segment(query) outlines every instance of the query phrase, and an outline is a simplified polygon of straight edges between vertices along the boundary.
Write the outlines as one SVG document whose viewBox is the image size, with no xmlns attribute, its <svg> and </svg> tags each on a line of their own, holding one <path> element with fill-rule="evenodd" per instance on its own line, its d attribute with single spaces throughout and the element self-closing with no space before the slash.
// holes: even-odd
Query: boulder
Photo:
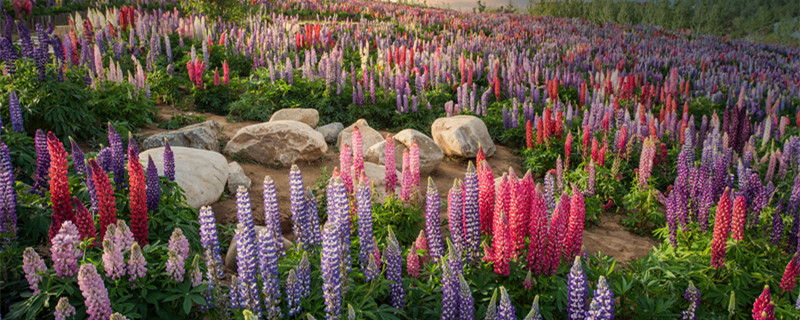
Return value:
<svg viewBox="0 0 800 320">
<path fill-rule="evenodd" d="M 318 126 L 315 130 L 319 132 L 323 135 L 326 142 L 332 144 L 336 142 L 339 134 L 344 128 L 343 124 L 339 122 L 335 122 L 319 127 Z"/>
<path fill-rule="evenodd" d="M 441 148 L 428 136 L 414 129 L 404 129 L 393 136 L 396 146 L 401 144 L 410 149 L 413 142 L 416 142 L 419 148 L 420 158 L 420 172 L 427 175 L 434 171 L 438 166 L 444 156 Z M 402 161 L 402 149 L 400 154 L 400 156 Z"/>
<path fill-rule="evenodd" d="M 473 116 L 460 115 L 450 117 L 440 118 L 434 121 L 431 132 L 434 141 L 442 150 L 445 155 L 456 157 L 473 158 L 477 156 L 479 144 L 483 147 L 483 150 L 487 157 L 493 156 L 495 150 L 495 146 L 484 122 L 478 118 Z"/>
<path fill-rule="evenodd" d="M 370 147 L 365 154 L 365 161 L 375 163 L 381 165 L 385 165 L 385 152 L 386 142 L 385 140 L 381 142 Z M 402 168 L 402 160 L 403 152 L 406 148 L 404 144 L 396 142 L 394 143 L 395 150 L 395 162 L 396 168 Z"/>
<path fill-rule="evenodd" d="M 243 186 L 249 189 L 252 183 L 251 179 L 247 177 L 242 167 L 236 162 L 230 162 L 228 165 L 228 173 L 227 188 L 231 194 L 236 194 L 238 186 Z"/>
<path fill-rule="evenodd" d="M 229 176 L 228 171 L 229 167 L 227 161 L 223 155 L 217 152 L 183 147 L 171 147 L 174 155 L 175 169 L 175 181 L 185 192 L 186 200 L 189 205 L 196 208 L 216 202 L 222 193 Z M 148 157 L 152 157 L 160 175 L 164 176 L 164 162 L 163 158 L 164 148 L 160 147 L 141 152 L 139 156 L 142 163 L 146 166 Z"/>
<path fill-rule="evenodd" d="M 231 242 L 224 258 L 224 266 L 230 269 L 235 272 L 237 269 L 237 247 L 235 241 L 231 241 Z M 283 247 L 284 251 L 290 250 L 294 245 L 291 241 L 286 238 L 281 236 L 283 243 Z M 266 227 L 257 225 L 255 227 L 256 234 L 257 234 Z"/>
<path fill-rule="evenodd" d="M 362 145 L 364 154 L 372 146 L 385 140 L 383 136 L 377 131 L 369 126 L 366 120 L 362 119 L 359 119 L 352 125 L 344 129 L 338 134 L 337 146 L 340 150 L 345 142 L 346 143 L 352 146 L 352 133 L 354 127 L 358 127 L 362 136 Z"/>
<path fill-rule="evenodd" d="M 281 120 L 251 125 L 240 129 L 228 143 L 224 149 L 225 153 L 232 156 L 238 154 L 265 165 L 274 165 L 289 166 L 299 160 L 311 161 L 319 159 L 326 153 L 328 148 L 322 135 L 303 122 L 289 120 Z"/>
<path fill-rule="evenodd" d="M 142 144 L 142 149 L 152 149 L 164 146 L 164 140 L 168 140 L 171 146 L 180 147 L 184 147 L 202 149 L 219 152 L 219 148 L 218 135 L 221 129 L 220 124 L 212 120 L 188 126 L 172 131 L 164 132 L 153 135 L 145 139 Z"/>
<path fill-rule="evenodd" d="M 306 124 L 313 128 L 317 127 L 319 120 L 319 114 L 316 109 L 306 108 L 287 108 L 276 111 L 271 117 L 269 121 L 291 120 L 298 121 Z"/>
<path fill-rule="evenodd" d="M 372 200 L 376 202 L 382 202 L 386 199 L 385 185 L 386 181 L 385 178 L 385 166 L 369 162 L 365 162 L 364 173 L 369 181 L 374 187 L 373 189 Z M 397 192 L 400 189 L 399 182 L 401 175 L 400 171 L 396 171 L 396 175 L 398 178 L 398 184 L 396 188 L 395 188 Z"/>
</svg>

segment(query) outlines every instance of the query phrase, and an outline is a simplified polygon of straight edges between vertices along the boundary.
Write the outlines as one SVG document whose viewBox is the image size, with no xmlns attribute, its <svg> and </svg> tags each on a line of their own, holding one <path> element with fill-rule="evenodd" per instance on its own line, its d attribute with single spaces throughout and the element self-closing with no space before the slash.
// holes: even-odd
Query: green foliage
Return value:
<svg viewBox="0 0 800 320">
<path fill-rule="evenodd" d="M 171 117 L 170 120 L 164 121 L 159 124 L 159 128 L 170 130 L 175 130 L 186 126 L 195 124 L 200 123 L 206 121 L 206 116 L 202 115 L 188 114 L 178 114 Z"/>
<path fill-rule="evenodd" d="M 627 216 L 623 217 L 621 221 L 624 226 L 635 233 L 642 235 L 649 236 L 654 229 L 659 226 L 663 226 L 666 222 L 663 211 L 663 207 L 659 204 L 655 196 L 656 191 L 652 184 L 648 184 L 648 188 L 644 190 L 640 190 L 638 186 L 638 179 L 634 179 L 630 191 L 623 197 L 624 207 L 627 211 Z"/>
<path fill-rule="evenodd" d="M 228 106 L 237 99 L 238 94 L 236 91 L 235 83 L 232 81 L 230 86 L 222 84 L 218 86 L 213 85 L 213 82 L 207 83 L 204 89 L 194 88 L 192 90 L 192 94 L 195 104 L 195 108 L 199 111 L 210 112 L 222 115 L 228 114 L 229 110 Z"/>
</svg>

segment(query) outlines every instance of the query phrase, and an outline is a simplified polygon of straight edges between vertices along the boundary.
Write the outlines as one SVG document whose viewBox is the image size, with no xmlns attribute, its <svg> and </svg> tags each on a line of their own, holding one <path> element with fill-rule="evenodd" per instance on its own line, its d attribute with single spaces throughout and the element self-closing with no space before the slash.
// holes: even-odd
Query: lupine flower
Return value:
<svg viewBox="0 0 800 320">
<path fill-rule="evenodd" d="M 441 318 L 445 320 L 453 319 L 454 320 L 459 318 L 459 284 L 456 279 L 458 278 L 453 275 L 453 271 L 448 263 L 442 263 L 442 275 L 441 279 L 442 285 L 442 303 Z"/>
<path fill-rule="evenodd" d="M 160 200 L 160 184 L 159 180 L 158 169 L 153 161 L 151 156 L 148 155 L 148 163 L 145 176 L 146 184 L 147 208 L 148 212 L 154 213 L 158 209 L 158 205 Z"/>
<path fill-rule="evenodd" d="M 300 304 L 301 298 L 301 287 L 295 271 L 294 269 L 290 269 L 286 282 L 286 291 L 288 310 L 289 308 L 288 315 L 290 317 L 294 315 L 299 314 L 302 308 Z"/>
<path fill-rule="evenodd" d="M 98 217 L 99 239 L 104 239 L 106 230 L 110 224 L 114 224 L 117 222 L 116 213 L 116 206 L 114 194 L 114 191 L 111 186 L 110 181 L 105 172 L 93 158 L 90 162 L 93 174 L 93 180 L 95 185 L 98 198 Z"/>
<path fill-rule="evenodd" d="M 586 319 L 607 320 L 614 320 L 614 299 L 613 294 L 604 276 L 600 276 L 598 280 L 597 287 L 594 293 L 594 296 L 591 305 L 596 307 L 592 308 L 587 312 Z"/>
<path fill-rule="evenodd" d="M 587 183 L 586 190 L 585 192 L 587 196 L 593 196 L 595 193 L 596 171 L 595 164 L 593 160 L 590 160 L 590 163 L 588 164 L 586 169 L 587 173 Z"/>
<path fill-rule="evenodd" d="M 409 168 L 411 171 L 411 199 L 416 201 L 419 193 L 420 177 L 420 152 L 418 144 L 414 140 L 409 149 L 409 162 L 410 160 Z"/>
<path fill-rule="evenodd" d="M 341 170 L 340 175 L 346 188 L 348 193 L 352 192 L 353 188 L 353 184 L 351 170 L 353 166 L 352 163 L 352 148 L 345 142 L 340 149 L 339 160 L 339 169 Z"/>
<path fill-rule="evenodd" d="M 555 210 L 556 203 L 555 192 L 555 181 L 553 175 L 549 172 L 545 175 L 544 184 L 544 198 L 546 202 L 549 211 Z"/>
<path fill-rule="evenodd" d="M 746 221 L 746 206 L 747 208 L 746 199 L 742 196 L 738 196 L 735 200 L 733 206 L 731 226 L 731 230 L 732 238 L 739 241 L 743 240 L 744 236 L 744 229 Z"/>
<path fill-rule="evenodd" d="M 15 181 L 14 171 L 9 152 L 8 146 L 0 141 L 0 234 L 5 233 L 11 235 L 5 239 L 10 240 L 16 238 L 17 234 L 16 193 L 14 189 Z"/>
<path fill-rule="evenodd" d="M 573 320 L 584 319 L 586 314 L 586 278 L 581 265 L 580 257 L 575 257 L 575 258 L 568 277 L 568 319 Z"/>
<path fill-rule="evenodd" d="M 402 285 L 402 258 L 399 245 L 390 226 L 388 232 L 387 246 L 385 256 L 387 268 L 386 271 L 386 279 L 393 282 L 389 284 L 390 289 L 391 305 L 396 309 L 403 309 L 405 302 L 405 292 Z"/>
<path fill-rule="evenodd" d="M 542 320 L 542 317 L 540 312 L 539 303 L 539 297 L 537 294 L 534 298 L 531 309 L 524 319 L 525 320 Z"/>
<path fill-rule="evenodd" d="M 307 297 L 310 293 L 310 282 L 311 284 L 310 276 L 311 278 L 310 264 L 308 258 L 307 252 L 304 252 L 300 262 L 296 269 L 298 280 L 300 284 L 301 290 L 301 297 Z"/>
<path fill-rule="evenodd" d="M 130 253 L 130 257 L 127 263 L 128 274 L 130 277 L 129 281 L 135 281 L 144 278 L 146 274 L 146 261 L 141 251 L 139 244 L 134 242 L 131 246 Z"/>
<path fill-rule="evenodd" d="M 113 313 L 109 318 L 109 320 L 129 320 L 128 318 L 123 315 L 119 313 Z"/>
<path fill-rule="evenodd" d="M 416 244 L 412 243 L 412 245 L 408 253 L 407 258 L 407 271 L 409 275 L 415 278 L 419 278 L 420 266 L 420 260 L 418 255 L 417 250 Z"/>
<path fill-rule="evenodd" d="M 546 264 L 545 257 L 547 248 L 548 230 L 548 214 L 546 210 L 546 204 L 539 191 L 534 189 L 532 195 L 530 224 L 529 229 L 530 239 L 527 260 L 528 261 L 527 268 L 535 271 L 536 275 L 539 275 L 550 267 Z"/>
<path fill-rule="evenodd" d="M 107 232 L 106 237 L 103 241 L 103 253 L 102 258 L 106 276 L 115 280 L 125 276 L 125 266 L 123 254 L 121 248 L 117 248 L 115 244 L 111 238 L 113 235 Z"/>
<path fill-rule="evenodd" d="M 29 288 L 33 291 L 33 296 L 41 292 L 38 286 L 41 281 L 42 277 L 41 273 L 47 270 L 47 268 L 44 262 L 36 251 L 32 247 L 27 247 L 23 254 L 23 269 L 25 273 L 25 277 L 29 284 Z"/>
<path fill-rule="evenodd" d="M 293 231 L 297 239 L 298 245 L 303 248 L 308 249 L 310 248 L 310 240 L 308 233 L 312 230 L 304 230 L 307 226 L 307 212 L 305 200 L 305 195 L 302 178 L 302 173 L 297 165 L 292 165 L 289 175 L 290 187 L 290 192 L 291 212 L 293 223 Z"/>
<path fill-rule="evenodd" d="M 768 285 L 766 285 L 763 290 L 761 294 L 755 301 L 753 307 L 752 315 L 754 320 L 775 320 L 774 311 L 774 304 L 771 298 L 770 290 Z"/>
<path fill-rule="evenodd" d="M 492 252 L 494 265 L 494 272 L 503 275 L 508 276 L 510 272 L 510 267 L 509 267 L 511 256 L 513 243 L 511 237 L 510 227 L 507 215 L 503 211 L 499 211 L 497 215 L 495 215 L 495 221 L 493 228 L 495 234 L 492 238 L 493 248 Z"/>
<path fill-rule="evenodd" d="M 715 216 L 715 221 L 712 244 L 712 254 L 711 265 L 716 268 L 722 267 L 725 262 L 726 243 L 730 232 L 731 210 L 731 203 L 728 189 L 727 188 L 719 201 Z"/>
<path fill-rule="evenodd" d="M 166 177 L 171 181 L 175 181 L 175 169 L 174 154 L 169 144 L 168 140 L 165 139 L 163 159 L 164 161 L 164 172 Z"/>
<path fill-rule="evenodd" d="M 543 273 L 549 273 L 550 275 L 554 275 L 561 261 L 562 256 L 560 243 L 562 243 L 566 226 L 565 224 L 566 220 L 566 214 L 562 208 L 562 206 L 557 206 L 550 221 L 550 227 L 548 233 L 547 245 L 545 255 Z"/>
<path fill-rule="evenodd" d="M 526 290 L 530 290 L 532 287 L 532 277 L 531 272 L 529 269 L 528 271 L 524 281 L 523 282 L 523 286 Z"/>
<path fill-rule="evenodd" d="M 131 148 L 129 148 L 129 159 L 128 163 L 129 183 L 129 198 L 131 222 L 131 227 L 135 240 L 142 246 L 148 244 L 148 229 L 147 194 L 145 178 L 145 174 L 141 164 L 138 160 L 138 154 Z"/>
<path fill-rule="evenodd" d="M 480 229 L 483 234 L 492 234 L 492 223 L 494 214 L 495 198 L 495 192 L 494 177 L 491 168 L 486 161 L 478 161 L 479 191 L 479 195 Z"/>
<path fill-rule="evenodd" d="M 263 196 L 265 216 L 265 225 L 267 229 L 272 231 L 275 239 L 282 239 L 282 234 L 280 224 L 280 215 L 277 203 L 277 193 L 273 179 L 269 176 L 265 176 L 263 184 Z M 283 256 L 283 250 L 282 241 L 276 241 L 276 248 L 279 255 Z M 252 221 L 252 217 L 250 217 L 248 221 Z"/>
<path fill-rule="evenodd" d="M 694 284 L 690 281 L 685 293 L 684 298 L 689 301 L 690 305 L 686 310 L 681 313 L 682 320 L 697 320 L 697 310 L 698 312 L 701 296 L 700 291 L 696 288 Z"/>
<path fill-rule="evenodd" d="M 102 279 L 98 273 L 94 265 L 90 263 L 85 263 L 80 266 L 78 274 L 78 284 L 85 301 L 85 303 L 90 320 L 104 320 L 109 318 L 112 312 L 110 300 Z"/>
<path fill-rule="evenodd" d="M 462 190 L 459 179 L 455 179 L 453 186 L 450 190 L 448 196 L 448 219 L 451 238 L 459 255 L 463 254 L 465 246 L 465 238 L 463 225 L 464 217 L 463 219 Z"/>
<path fill-rule="evenodd" d="M 168 259 L 167 261 L 166 268 L 172 279 L 178 282 L 183 282 L 185 271 L 185 260 L 188 256 L 189 249 L 189 245 L 188 241 L 183 234 L 181 229 L 175 228 L 170 238 L 169 243 Z"/>
<path fill-rule="evenodd" d="M 259 269 L 261 273 L 261 280 L 263 285 L 262 292 L 265 297 L 266 319 L 279 319 L 282 315 L 279 305 L 280 301 L 280 292 L 278 266 L 278 255 L 276 241 L 272 232 L 267 229 L 262 229 L 258 234 L 259 260 Z"/>
<path fill-rule="evenodd" d="M 21 133 L 24 131 L 23 124 L 23 119 L 21 113 L 21 109 L 19 99 L 14 91 L 11 91 L 9 95 L 9 112 L 14 133 Z M 5 62 L 8 64 L 9 62 Z"/>
<path fill-rule="evenodd" d="M 639 180 L 639 189 L 643 190 L 647 189 L 647 181 L 650 175 L 652 168 L 655 155 L 655 145 L 651 137 L 645 139 L 642 149 L 642 152 L 640 158 L 638 178 Z"/>
<path fill-rule="evenodd" d="M 404 149 L 403 154 L 403 160 L 402 169 L 401 176 L 402 174 L 401 185 L 401 200 L 407 203 L 411 202 L 412 194 L 412 185 L 413 181 L 411 176 L 412 172 L 410 159 L 410 155 L 408 149 Z"/>
<path fill-rule="evenodd" d="M 502 285 L 500 288 L 500 303 L 497 309 L 497 320 L 514 320 L 516 319 L 514 307 L 513 306 L 507 291 Z"/>
<path fill-rule="evenodd" d="M 321 232 L 316 199 L 311 191 L 310 187 L 307 186 L 305 196 L 305 205 L 307 212 L 307 224 L 308 238 L 312 245 L 317 246 L 321 245 Z"/>
<path fill-rule="evenodd" d="M 353 161 L 352 163 L 353 169 L 352 171 L 353 177 L 357 178 L 361 177 L 361 174 L 364 170 L 363 147 L 363 143 L 362 136 L 360 130 L 357 126 L 354 126 L 351 137 L 352 139 Z M 352 185 L 351 188 L 347 191 L 352 191 Z"/>
<path fill-rule="evenodd" d="M 108 138 L 111 150 L 111 161 L 114 180 L 114 184 L 117 190 L 120 190 L 124 185 L 124 172 L 125 170 L 124 165 L 125 153 L 121 137 L 118 134 L 109 121 L 108 128 Z"/>
<path fill-rule="evenodd" d="M 585 216 L 585 206 L 583 197 L 576 187 L 573 187 L 573 193 L 570 204 L 570 209 L 569 222 L 567 228 L 567 233 L 564 242 L 564 255 L 570 257 L 578 254 L 580 249 L 583 245 L 582 241 Z"/>
<path fill-rule="evenodd" d="M 237 269 L 240 283 L 237 295 L 239 299 L 238 306 L 260 313 L 260 307 L 258 295 L 257 280 L 257 265 L 256 236 L 249 194 L 244 186 L 239 186 L 237 193 L 237 216 L 239 221 L 237 227 L 235 238 L 237 246 Z"/>
<path fill-rule="evenodd" d="M 396 168 L 395 159 L 395 143 L 393 138 L 391 134 L 386 136 L 385 149 L 385 153 L 384 157 L 385 167 L 385 191 L 388 196 L 393 196 L 395 193 L 395 188 L 397 184 Z"/>
<path fill-rule="evenodd" d="M 76 311 L 74 307 L 69 304 L 69 299 L 66 297 L 61 297 L 54 311 L 54 318 L 57 320 L 65 320 L 76 315 Z"/>
<path fill-rule="evenodd" d="M 97 240 L 97 233 L 96 233 L 94 220 L 88 210 L 77 198 L 73 197 L 73 204 L 75 208 L 76 212 L 75 219 L 75 224 L 78 229 L 81 236 L 81 240 L 93 239 Z"/>
<path fill-rule="evenodd" d="M 78 248 L 80 241 L 80 235 L 76 226 L 70 221 L 65 221 L 51 243 L 50 249 L 53 262 L 53 267 L 59 277 L 68 277 L 73 275 L 77 272 L 78 260 L 82 253 Z"/>
<path fill-rule="evenodd" d="M 63 222 L 74 220 L 74 214 L 71 201 L 71 197 L 68 184 L 67 171 L 67 154 L 64 149 L 63 144 L 49 131 L 47 139 L 47 149 L 51 163 L 49 170 L 51 200 L 53 211 L 52 219 L 49 232 L 49 239 L 51 242 L 59 231 Z"/>
<path fill-rule="evenodd" d="M 472 293 L 468 283 L 464 278 L 463 274 L 458 274 L 459 294 L 459 312 L 460 320 L 474 320 L 474 298 L 472 297 Z"/>
<path fill-rule="evenodd" d="M 368 267 L 375 244 L 373 241 L 374 236 L 373 232 L 372 217 L 372 211 L 371 190 L 366 179 L 360 179 L 356 195 L 357 205 L 357 209 L 358 231 L 360 247 L 359 256 L 362 270 L 367 281 L 371 281 L 377 278 L 377 270 L 369 270 Z"/>
<path fill-rule="evenodd" d="M 463 225 L 466 244 L 467 261 L 477 261 L 480 257 L 480 244 L 481 222 L 479 198 L 479 186 L 478 175 L 471 161 L 469 162 L 465 176 L 464 185 L 463 208 Z"/>
<path fill-rule="evenodd" d="M 334 221 L 328 221 L 323 228 L 322 233 L 322 250 L 321 265 L 323 285 L 323 295 L 325 302 L 326 319 L 339 319 L 341 314 L 342 294 L 342 282 L 343 278 L 342 271 L 340 267 L 341 251 L 342 247 L 340 241 L 339 229 L 334 223 Z"/>
<path fill-rule="evenodd" d="M 793 290 L 797 281 L 796 280 L 800 271 L 800 265 L 798 265 L 798 255 L 799 254 L 795 253 L 787 265 L 785 269 L 784 273 L 780 282 L 780 288 L 785 292 L 789 292 Z"/>
<path fill-rule="evenodd" d="M 113 240 L 116 245 L 124 251 L 126 248 L 130 248 L 134 242 L 133 234 L 127 225 L 124 220 L 118 220 L 115 226 L 115 230 L 111 233 L 115 234 Z"/>
<path fill-rule="evenodd" d="M 427 185 L 426 214 L 426 226 L 425 230 L 427 235 L 428 246 L 431 257 L 437 260 L 444 255 L 444 244 L 442 239 L 440 223 L 440 200 L 438 190 L 430 176 Z"/>
</svg>

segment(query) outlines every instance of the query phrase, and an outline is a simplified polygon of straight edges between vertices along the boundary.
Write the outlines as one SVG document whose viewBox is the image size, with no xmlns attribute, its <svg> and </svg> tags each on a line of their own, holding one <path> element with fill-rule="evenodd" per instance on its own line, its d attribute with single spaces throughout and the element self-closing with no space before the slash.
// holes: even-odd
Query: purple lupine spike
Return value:
<svg viewBox="0 0 800 320">
<path fill-rule="evenodd" d="M 779 246 L 782 237 L 784 225 L 783 223 L 783 219 L 781 215 L 781 211 L 783 206 L 782 202 L 779 202 L 775 209 L 774 214 L 773 212 L 772 226 L 770 238 L 770 244 L 775 246 Z"/>
<path fill-rule="evenodd" d="M 207 269 L 206 277 L 209 288 L 209 294 L 224 276 L 223 263 L 220 252 L 220 246 L 214 213 L 210 206 L 202 206 L 199 211 L 199 218 L 200 226 L 199 230 L 200 238 L 203 247 Z M 210 293 L 206 299 L 212 299 L 213 297 Z M 214 302 L 212 300 L 206 302 Z"/>
<path fill-rule="evenodd" d="M 568 319 L 573 320 L 581 320 L 585 318 L 586 308 L 586 296 L 587 292 L 586 285 L 586 278 L 581 265 L 580 257 L 575 257 L 573 265 L 570 270 L 568 278 Z"/>
<path fill-rule="evenodd" d="M 428 237 L 427 239 L 431 257 L 438 259 L 444 255 L 444 245 L 441 234 L 440 213 L 440 207 L 441 205 L 438 190 L 431 177 L 429 177 L 427 186 L 426 211 L 426 225 L 425 230 Z"/>
<path fill-rule="evenodd" d="M 321 245 L 321 232 L 319 219 L 318 210 L 316 199 L 311 190 L 308 186 L 305 193 L 305 207 L 307 211 L 307 220 L 306 218 L 307 225 L 306 230 L 308 231 L 308 235 L 309 245 L 316 246 Z"/>
<path fill-rule="evenodd" d="M 262 288 L 262 293 L 265 298 L 265 315 L 267 319 L 276 319 L 281 318 L 282 314 L 279 304 L 281 292 L 280 294 L 278 264 L 279 254 L 276 249 L 277 247 L 276 239 L 271 231 L 267 229 L 263 229 L 258 233 L 259 261 L 259 268 L 261 276 Z"/>
<path fill-rule="evenodd" d="M 71 145 L 71 153 L 73 164 L 78 175 L 85 176 L 86 172 L 86 168 L 85 155 L 75 141 L 69 136 L 69 140 Z"/>
<path fill-rule="evenodd" d="M 121 138 L 117 133 L 113 126 L 109 121 L 108 126 L 108 138 L 111 150 L 111 160 L 114 182 L 117 191 L 125 186 L 125 165 L 124 167 L 125 152 Z"/>
<path fill-rule="evenodd" d="M 109 147 L 105 147 L 100 150 L 97 155 L 97 161 L 102 169 L 106 172 L 110 172 L 113 171 L 112 156 L 112 152 Z M 91 166 L 86 166 L 89 167 Z"/>
<path fill-rule="evenodd" d="M 699 290 L 694 286 L 693 282 L 690 281 L 688 286 L 685 292 L 684 298 L 689 301 L 690 304 L 687 310 L 683 311 L 681 314 L 682 320 L 697 320 L 697 311 L 698 311 L 701 298 L 701 294 Z"/>
<path fill-rule="evenodd" d="M 8 147 L 2 142 L 0 142 L 0 234 L 10 233 L 10 236 L 5 239 L 7 241 L 17 238 L 17 221 L 16 204 L 15 177 Z"/>
<path fill-rule="evenodd" d="M 356 196 L 357 201 L 358 231 L 360 247 L 359 256 L 361 264 L 361 269 L 364 274 L 367 281 L 372 281 L 378 278 L 378 270 L 372 270 L 368 268 L 369 262 L 373 259 L 372 255 L 375 249 L 372 219 L 372 210 L 371 191 L 367 181 L 362 178 L 358 185 Z"/>
<path fill-rule="evenodd" d="M 169 248 L 168 255 L 168 259 L 166 265 L 166 269 L 172 279 L 178 282 L 183 282 L 185 273 L 185 261 L 188 256 L 189 250 L 189 245 L 188 241 L 180 228 L 175 228 L 169 240 L 168 247 Z"/>
<path fill-rule="evenodd" d="M 27 57 L 34 58 L 34 47 L 33 43 L 31 39 L 30 31 L 27 29 L 23 23 L 17 23 L 18 37 L 19 35 L 21 46 L 20 44 L 21 49 L 22 57 Z"/>
<path fill-rule="evenodd" d="M 480 259 L 481 252 L 480 247 L 481 240 L 480 235 L 479 189 L 478 176 L 475 166 L 469 161 L 464 181 L 464 194 L 463 205 L 464 231 L 466 238 L 467 262 L 476 261 Z"/>
<path fill-rule="evenodd" d="M 296 270 L 297 275 L 301 290 L 299 295 L 302 297 L 309 297 L 310 293 L 311 276 L 310 265 L 307 252 L 303 252 L 303 255 L 299 264 L 297 265 Z"/>
<path fill-rule="evenodd" d="M 323 295 L 325 302 L 326 319 L 336 320 L 340 318 L 342 306 L 342 278 L 343 278 L 341 266 L 341 248 L 339 230 L 334 221 L 329 220 L 322 229 L 322 240 L 321 267 L 323 286 Z"/>
<path fill-rule="evenodd" d="M 6 62 L 5 65 L 5 73 L 9 75 L 14 75 L 16 70 L 15 62 L 18 58 L 17 52 L 13 45 L 10 37 L 5 37 L 0 40 L 0 56 L 2 56 L 2 60 Z"/>
<path fill-rule="evenodd" d="M 405 302 L 405 291 L 402 284 L 402 256 L 397 239 L 396 238 L 390 227 L 388 229 L 388 244 L 385 252 L 386 264 L 386 279 L 393 283 L 389 283 L 391 300 L 392 307 L 396 309 L 403 309 Z"/>
<path fill-rule="evenodd" d="M 514 307 L 507 291 L 502 285 L 500 288 L 500 303 L 497 309 L 497 320 L 516 320 L 515 312 Z"/>
<path fill-rule="evenodd" d="M 442 285 L 441 287 L 442 291 L 442 299 L 441 320 L 454 320 L 459 319 L 460 309 L 459 296 L 460 290 L 457 275 L 454 275 L 448 263 L 443 263 L 441 268 L 442 270 L 442 275 L 441 279 Z"/>
<path fill-rule="evenodd" d="M 134 154 L 138 156 L 139 154 L 139 149 L 137 144 L 131 133 L 129 131 L 128 148 L 128 156 L 131 152 L 130 151 L 132 150 Z M 140 159 L 136 159 L 137 161 Z"/>
<path fill-rule="evenodd" d="M 147 263 L 143 255 L 140 247 L 138 243 L 133 242 L 131 246 L 130 253 L 130 257 L 127 263 L 127 270 L 129 277 L 130 275 L 129 281 L 135 281 L 144 278 L 146 274 L 146 267 Z"/>
<path fill-rule="evenodd" d="M 235 289 L 231 289 L 239 291 L 235 295 L 240 299 L 235 303 L 242 308 L 245 308 L 257 313 L 260 311 L 259 291 L 257 287 L 257 267 L 256 236 L 249 194 L 244 186 L 239 186 L 236 197 L 238 222 L 235 237 L 237 248 L 237 269 L 240 285 Z"/>
<path fill-rule="evenodd" d="M 265 225 L 267 229 L 271 231 L 276 239 L 281 239 L 282 235 L 280 224 L 280 216 L 278 208 L 276 188 L 273 179 L 269 176 L 265 176 L 263 184 L 263 195 L 265 215 Z M 283 257 L 282 242 L 276 240 L 276 248 L 279 255 Z"/>
<path fill-rule="evenodd" d="M 553 211 L 556 205 L 555 192 L 555 181 L 553 175 L 548 172 L 545 177 L 544 182 L 544 197 L 547 205 L 548 211 Z"/>
<path fill-rule="evenodd" d="M 763 187 L 758 173 L 754 172 L 750 175 L 750 180 L 748 183 L 748 188 L 747 193 L 749 196 L 748 201 L 750 205 L 750 210 L 751 214 L 748 220 L 748 222 L 751 227 L 757 225 L 759 222 L 759 217 L 762 210 L 766 205 L 767 199 L 766 192 Z"/>
<path fill-rule="evenodd" d="M 307 250 L 310 248 L 308 231 L 303 229 L 307 226 L 307 212 L 305 200 L 305 196 L 302 178 L 302 173 L 297 165 L 292 165 L 289 175 L 290 187 L 291 217 L 293 221 L 293 231 L 296 237 L 299 246 Z"/>
<path fill-rule="evenodd" d="M 98 208 L 99 201 L 97 193 L 95 186 L 93 175 L 93 171 L 92 166 L 86 164 L 86 184 L 88 192 L 89 192 L 90 198 L 91 207 L 89 208 L 90 212 L 95 213 Z"/>
<path fill-rule="evenodd" d="M 146 188 L 147 208 L 148 212 L 153 213 L 158 209 L 160 198 L 160 185 L 157 167 L 152 159 L 152 157 L 148 156 L 148 164 L 146 170 Z"/>
<path fill-rule="evenodd" d="M 164 158 L 164 175 L 171 181 L 175 181 L 175 169 L 174 154 L 170 146 L 169 142 L 165 138 L 163 160 Z"/>
<path fill-rule="evenodd" d="M 474 298 L 472 297 L 472 293 L 468 283 L 464 278 L 463 274 L 458 274 L 459 294 L 459 314 L 460 320 L 474 320 Z"/>
<path fill-rule="evenodd" d="M 21 108 L 19 99 L 17 95 L 13 90 L 9 95 L 9 112 L 14 133 L 21 133 L 24 131 L 23 124 L 23 120 L 21 112 Z"/>
<path fill-rule="evenodd" d="M 301 300 L 301 286 L 294 269 L 290 269 L 286 282 L 286 292 L 288 309 L 288 316 L 293 316 L 300 313 L 302 309 L 300 302 Z"/>
<path fill-rule="evenodd" d="M 676 239 L 677 233 L 677 221 L 678 219 L 677 214 L 677 210 L 678 202 L 676 198 L 678 192 L 671 192 L 667 199 L 665 215 L 667 220 L 667 227 L 668 225 L 670 243 L 677 248 L 677 243 Z"/>
<path fill-rule="evenodd" d="M 48 180 L 49 176 L 48 173 L 50 165 L 50 161 L 49 154 L 47 150 L 47 138 L 42 130 L 37 130 L 35 134 L 35 148 L 37 155 L 37 166 L 34 186 L 33 187 L 33 192 L 39 196 L 43 196 L 48 185 Z"/>
<path fill-rule="evenodd" d="M 596 171 L 594 160 L 590 159 L 590 163 L 588 164 L 586 169 L 588 177 L 587 178 L 586 196 L 593 196 L 595 193 Z"/>
<path fill-rule="evenodd" d="M 597 287 L 594 293 L 594 297 L 591 304 L 595 308 L 590 308 L 586 315 L 586 319 L 607 320 L 614 320 L 614 296 L 604 276 L 600 276 L 598 280 Z"/>
<path fill-rule="evenodd" d="M 449 229 L 454 246 L 458 256 L 463 255 L 466 245 L 463 224 L 464 219 L 463 216 L 462 194 L 461 182 L 457 179 L 455 179 L 454 183 L 448 194 L 448 211 Z"/>
</svg>

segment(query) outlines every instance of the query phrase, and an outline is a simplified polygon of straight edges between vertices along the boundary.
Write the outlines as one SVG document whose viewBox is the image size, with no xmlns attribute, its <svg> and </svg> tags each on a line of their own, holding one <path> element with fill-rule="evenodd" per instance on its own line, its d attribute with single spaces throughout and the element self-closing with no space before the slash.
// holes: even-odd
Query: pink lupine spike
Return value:
<svg viewBox="0 0 800 320">
<path fill-rule="evenodd" d="M 345 142 L 339 150 L 339 167 L 341 171 L 341 177 L 349 194 L 353 192 L 353 184 L 351 172 L 352 164 L 352 157 L 351 150 L 350 146 Z"/>
</svg>

